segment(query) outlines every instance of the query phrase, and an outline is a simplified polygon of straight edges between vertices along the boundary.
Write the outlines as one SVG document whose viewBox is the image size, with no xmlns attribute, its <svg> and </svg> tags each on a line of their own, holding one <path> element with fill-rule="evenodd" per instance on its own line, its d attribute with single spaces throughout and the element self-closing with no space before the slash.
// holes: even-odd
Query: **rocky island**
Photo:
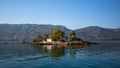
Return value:
<svg viewBox="0 0 120 68">
<path fill-rule="evenodd" d="M 84 41 L 81 39 L 77 37 L 76 38 L 76 34 L 74 30 L 71 30 L 68 32 L 69 36 L 66 36 L 64 32 L 61 30 L 57 28 L 52 28 L 50 35 L 46 34 L 40 35 L 42 34 L 37 34 L 33 40 L 32 40 L 31 44 L 36 45 L 60 45 L 64 46 L 71 45 L 81 45 L 82 46 L 86 44 L 95 44 L 97 43 L 93 43 Z"/>
</svg>

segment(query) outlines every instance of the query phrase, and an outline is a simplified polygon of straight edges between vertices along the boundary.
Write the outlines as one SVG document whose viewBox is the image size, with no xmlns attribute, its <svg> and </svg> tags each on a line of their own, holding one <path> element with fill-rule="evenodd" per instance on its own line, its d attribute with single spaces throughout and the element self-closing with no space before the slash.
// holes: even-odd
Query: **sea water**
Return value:
<svg viewBox="0 0 120 68">
<path fill-rule="evenodd" d="M 76 46 L 77 45 L 72 45 L 68 47 L 55 46 L 51 45 L 42 45 L 44 46 L 39 45 L 23 44 L 22 44 L 17 41 L 0 41 L 0 68 L 120 68 L 120 41 L 99 41 L 99 44 L 97 45 L 86 45 L 82 47 Z M 77 47 L 72 47 L 75 46 Z"/>
</svg>

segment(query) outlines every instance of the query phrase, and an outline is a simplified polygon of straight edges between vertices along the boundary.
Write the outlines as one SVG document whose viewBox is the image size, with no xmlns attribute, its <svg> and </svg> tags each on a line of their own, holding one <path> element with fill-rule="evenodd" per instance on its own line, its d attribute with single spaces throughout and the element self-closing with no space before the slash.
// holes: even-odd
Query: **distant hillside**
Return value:
<svg viewBox="0 0 120 68">
<path fill-rule="evenodd" d="M 89 27 L 83 28 L 75 30 L 77 34 L 77 36 L 83 38 L 83 39 L 92 40 L 92 39 L 101 40 L 101 39 L 104 40 L 113 40 L 120 39 L 120 30 L 118 29 L 112 29 L 104 28 L 96 26 L 91 26 Z"/>
<path fill-rule="evenodd" d="M 10 40 L 14 39 L 23 40 L 32 40 L 36 34 L 40 33 L 41 34 L 46 34 L 44 33 L 50 34 L 52 28 L 58 28 L 66 33 L 67 37 L 68 35 L 68 31 L 71 30 L 65 27 L 66 26 L 56 25 L 45 25 L 29 24 L 13 24 L 15 25 L 11 24 L 0 24 L 0 40 Z M 116 29 L 111 29 L 103 28 L 96 26 L 92 26 L 88 27 L 79 29 L 77 29 L 75 31 L 77 35 L 77 37 L 81 38 L 85 40 L 92 40 L 90 39 L 94 40 L 107 39 L 109 40 L 110 39 L 120 39 L 120 28 Z"/>
<path fill-rule="evenodd" d="M 12 25 L 14 24 L 1 24 L 0 27 L 0 40 L 7 40 L 11 39 L 26 40 L 32 40 L 33 39 L 35 35 L 39 33 L 40 34 L 46 34 L 44 33 L 49 34 L 50 34 L 52 28 L 58 28 L 63 31 L 66 32 L 66 35 L 69 35 L 67 34 L 68 32 L 70 30 L 65 27 L 60 25 L 57 26 L 53 25 L 44 25 L 30 24 L 18 24 L 20 25 L 16 24 Z"/>
</svg>

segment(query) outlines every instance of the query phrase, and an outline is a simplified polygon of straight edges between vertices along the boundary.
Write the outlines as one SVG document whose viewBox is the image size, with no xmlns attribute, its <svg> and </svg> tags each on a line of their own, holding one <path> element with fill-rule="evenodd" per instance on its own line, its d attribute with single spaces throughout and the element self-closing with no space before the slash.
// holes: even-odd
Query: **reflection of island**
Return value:
<svg viewBox="0 0 120 68">
<path fill-rule="evenodd" d="M 34 48 L 36 52 L 37 53 L 42 54 L 40 53 L 50 55 L 51 57 L 55 59 L 56 58 L 62 57 L 63 56 L 67 53 L 69 53 L 69 55 L 71 58 L 75 58 L 76 50 L 76 49 L 81 48 L 83 47 L 78 45 L 71 46 L 73 45 L 65 47 L 60 45 L 41 45 L 43 46 L 36 45 L 32 45 Z"/>
<path fill-rule="evenodd" d="M 59 57 L 64 55 L 64 48 L 65 47 L 61 46 L 57 45 L 59 46 L 49 45 L 37 46 L 33 45 L 33 47 L 34 47 L 36 52 L 39 53 L 37 52 L 42 53 L 46 54 L 44 53 L 48 54 L 46 53 L 50 54 L 51 57 Z"/>
<path fill-rule="evenodd" d="M 64 56 L 64 47 L 62 46 L 57 45 L 59 46 L 51 46 L 51 50 L 48 46 L 47 49 L 48 49 L 51 56 L 52 57 L 57 57 Z"/>
</svg>

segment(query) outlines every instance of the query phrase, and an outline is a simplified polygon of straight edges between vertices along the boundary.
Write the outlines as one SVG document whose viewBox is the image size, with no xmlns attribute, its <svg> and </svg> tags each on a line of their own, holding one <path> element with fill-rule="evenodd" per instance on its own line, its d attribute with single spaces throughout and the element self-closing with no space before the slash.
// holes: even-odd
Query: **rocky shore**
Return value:
<svg viewBox="0 0 120 68">
<path fill-rule="evenodd" d="M 34 42 L 30 44 L 37 45 L 59 45 L 63 46 L 74 45 L 79 45 L 92 44 L 99 44 L 97 43 L 89 42 L 77 41 L 72 41 L 68 42 L 70 41 L 66 42 L 62 42 L 58 41 L 59 42 L 55 41 L 57 42 Z"/>
</svg>

